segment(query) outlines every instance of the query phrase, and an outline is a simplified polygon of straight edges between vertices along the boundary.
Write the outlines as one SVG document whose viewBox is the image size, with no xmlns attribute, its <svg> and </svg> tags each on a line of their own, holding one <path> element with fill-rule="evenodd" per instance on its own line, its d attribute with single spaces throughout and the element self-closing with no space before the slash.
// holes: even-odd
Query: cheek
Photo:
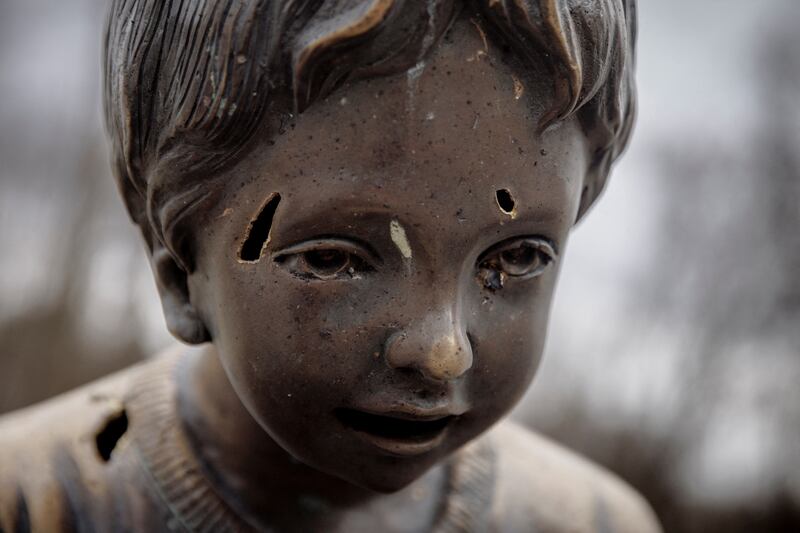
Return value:
<svg viewBox="0 0 800 533">
<path fill-rule="evenodd" d="M 353 284 L 334 282 L 315 283 L 299 280 L 271 265 L 257 265 L 252 270 L 235 265 L 229 272 L 216 274 L 215 279 L 225 280 L 215 294 L 215 343 L 239 395 L 259 411 L 282 406 L 292 398 L 293 408 L 300 402 L 306 410 L 328 410 L 343 403 L 358 383 L 363 381 L 380 361 L 382 343 L 387 334 L 384 324 L 375 310 L 383 305 L 370 296 L 368 289 L 355 288 Z"/>
<path fill-rule="evenodd" d="M 546 334 L 552 290 L 555 276 L 549 275 L 526 285 L 509 285 L 494 294 L 482 293 L 479 305 L 480 312 L 475 314 L 470 330 L 474 353 L 474 364 L 471 382 L 471 396 L 479 400 L 484 408 L 493 410 L 501 415 L 510 410 L 524 393 L 536 372 L 541 359 Z"/>
</svg>

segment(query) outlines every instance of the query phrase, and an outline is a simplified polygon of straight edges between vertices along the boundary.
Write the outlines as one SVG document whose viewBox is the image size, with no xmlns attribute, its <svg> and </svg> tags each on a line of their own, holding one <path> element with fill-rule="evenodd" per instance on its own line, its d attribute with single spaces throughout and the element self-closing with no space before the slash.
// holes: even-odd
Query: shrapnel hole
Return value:
<svg viewBox="0 0 800 533">
<path fill-rule="evenodd" d="M 509 190 L 505 189 L 500 189 L 496 191 L 496 198 L 498 205 L 503 212 L 507 214 L 512 214 L 514 210 L 515 206 L 515 201 Z"/>
<path fill-rule="evenodd" d="M 243 243 L 240 250 L 239 256 L 240 260 L 248 262 L 257 262 L 261 257 L 263 249 L 269 241 L 271 229 L 273 222 L 274 216 L 281 198 L 280 194 L 276 193 L 271 195 L 260 211 L 256 218 L 252 220 L 249 226 Z"/>
<path fill-rule="evenodd" d="M 121 410 L 120 412 L 116 413 L 109 418 L 104 426 L 96 435 L 96 447 L 99 455 L 105 462 L 109 461 L 114 450 L 120 438 L 124 435 L 128 428 L 128 418 L 125 410 Z"/>
</svg>

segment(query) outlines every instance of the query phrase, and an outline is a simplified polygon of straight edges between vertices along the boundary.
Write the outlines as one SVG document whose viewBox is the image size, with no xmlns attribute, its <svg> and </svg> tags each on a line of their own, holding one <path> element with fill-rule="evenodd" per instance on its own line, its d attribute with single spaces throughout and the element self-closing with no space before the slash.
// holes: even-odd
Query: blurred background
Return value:
<svg viewBox="0 0 800 533">
<path fill-rule="evenodd" d="M 796 0 L 641 0 L 638 69 L 640 112 L 632 146 L 616 170 L 605 196 L 573 234 L 556 300 L 545 362 L 530 393 L 513 416 L 612 469 L 639 489 L 651 502 L 668 532 L 800 532 L 800 31 L 800 3 Z M 127 219 L 110 176 L 107 146 L 101 121 L 100 48 L 104 0 L 1 0 L 0 5 L 0 252 L 0 412 L 24 406 L 142 359 L 169 344 L 155 289 L 137 234 Z"/>
</svg>

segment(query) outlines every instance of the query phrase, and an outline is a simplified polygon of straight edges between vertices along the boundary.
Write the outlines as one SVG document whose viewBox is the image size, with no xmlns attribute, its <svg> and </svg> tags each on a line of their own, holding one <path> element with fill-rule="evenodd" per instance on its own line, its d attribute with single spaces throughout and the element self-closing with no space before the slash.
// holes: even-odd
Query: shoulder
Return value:
<svg viewBox="0 0 800 533">
<path fill-rule="evenodd" d="M 492 515 L 497 532 L 527 532 L 532 531 L 552 533 L 567 532 L 584 533 L 659 533 L 661 529 L 651 508 L 641 496 L 615 475 L 555 443 L 510 421 L 504 421 L 489 432 L 487 438 L 491 439 L 496 455 L 496 487 Z"/>
<path fill-rule="evenodd" d="M 51 453 L 57 448 L 66 446 L 78 450 L 88 449 L 95 453 L 96 436 L 110 419 L 120 416 L 124 411 L 124 400 L 130 380 L 146 363 L 127 369 L 29 407 L 0 416 L 0 459 L 14 455 L 14 461 L 0 461 L 0 473 L 6 473 L 12 466 L 27 464 L 30 458 L 41 459 L 41 455 Z"/>
<path fill-rule="evenodd" d="M 128 424 L 124 400 L 130 392 L 131 382 L 153 363 L 148 361 L 122 371 L 41 403 L 0 417 L 0 531 L 6 525 L 13 531 L 15 524 L 28 524 L 36 530 L 58 531 L 75 517 L 68 516 L 75 507 L 83 507 L 102 501 L 108 490 L 107 464 L 111 450 L 124 448 L 126 444 L 124 434 Z"/>
</svg>

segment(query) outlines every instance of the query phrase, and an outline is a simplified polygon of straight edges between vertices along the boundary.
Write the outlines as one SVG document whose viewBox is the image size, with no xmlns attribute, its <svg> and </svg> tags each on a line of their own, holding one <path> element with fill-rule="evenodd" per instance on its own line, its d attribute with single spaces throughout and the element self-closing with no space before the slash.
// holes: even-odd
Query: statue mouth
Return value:
<svg viewBox="0 0 800 533">
<path fill-rule="evenodd" d="M 440 444 L 446 435 L 448 429 L 458 417 L 454 415 L 431 414 L 400 412 L 374 413 L 355 409 L 341 408 L 334 411 L 336 418 L 347 428 L 351 430 L 364 440 L 393 455 L 406 456 L 417 455 L 428 452 Z"/>
</svg>

